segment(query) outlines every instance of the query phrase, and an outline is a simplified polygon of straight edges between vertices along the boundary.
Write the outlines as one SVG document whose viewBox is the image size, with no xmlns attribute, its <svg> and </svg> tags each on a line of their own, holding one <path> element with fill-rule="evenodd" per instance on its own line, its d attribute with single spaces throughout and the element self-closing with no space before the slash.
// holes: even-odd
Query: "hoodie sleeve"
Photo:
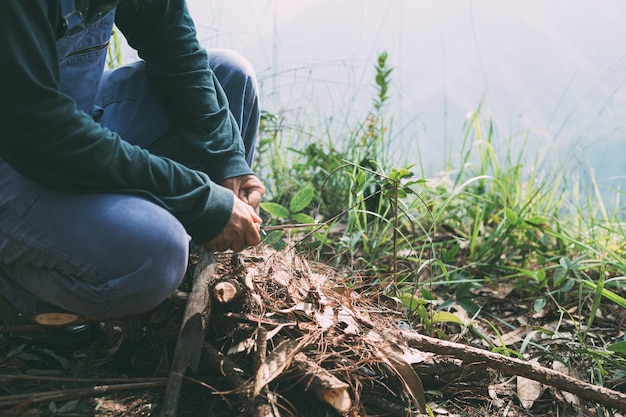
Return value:
<svg viewBox="0 0 626 417">
<path fill-rule="evenodd" d="M 171 119 L 185 139 L 203 162 L 205 170 L 215 182 L 220 183 L 227 178 L 252 173 L 245 160 L 245 152 L 239 129 L 233 116 L 230 112 L 226 96 L 208 64 L 207 51 L 200 46 L 194 25 L 184 0 L 156 0 L 136 5 L 132 2 L 121 2 L 117 9 L 116 24 L 124 34 L 129 43 L 146 63 L 147 73 L 164 98 Z"/>
<path fill-rule="evenodd" d="M 55 35 L 59 17 L 59 2 L 50 0 L 2 0 L 0 4 L 0 54 L 2 61 L 0 68 L 0 134 L 0 157 L 24 175 L 51 188 L 81 193 L 116 192 L 142 196 L 165 208 L 180 220 L 194 240 L 201 244 L 218 235 L 230 218 L 234 199 L 232 192 L 212 182 L 206 174 L 189 169 L 171 160 L 152 155 L 145 150 L 125 142 L 115 133 L 103 128 L 85 113 L 77 109 L 75 102 L 59 90 L 59 72 Z M 194 92 L 186 90 L 175 95 L 183 102 L 182 96 L 189 95 L 189 102 L 207 100 L 192 97 L 211 95 L 210 91 Z M 236 154 L 237 141 L 233 140 L 233 145 L 223 152 Z M 166 71 L 177 72 L 180 68 L 170 65 Z M 184 69 L 190 65 L 180 64 Z"/>
</svg>

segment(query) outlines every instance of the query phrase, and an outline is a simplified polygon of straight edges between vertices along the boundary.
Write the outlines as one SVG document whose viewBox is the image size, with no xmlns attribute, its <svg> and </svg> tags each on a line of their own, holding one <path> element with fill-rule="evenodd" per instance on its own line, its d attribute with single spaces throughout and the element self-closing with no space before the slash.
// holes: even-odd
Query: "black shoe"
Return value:
<svg viewBox="0 0 626 417">
<path fill-rule="evenodd" d="M 9 334 L 10 338 L 16 341 L 51 349 L 74 350 L 86 346 L 89 342 L 93 342 L 97 333 L 97 326 L 86 322 L 83 318 L 76 314 L 67 312 L 55 312 L 38 314 L 32 317 L 20 314 L 10 302 L 0 294 L 0 324 L 4 324 L 2 331 Z"/>
<path fill-rule="evenodd" d="M 95 324 L 84 323 L 82 324 L 54 327 L 46 326 L 33 326 L 34 328 L 23 331 L 18 331 L 10 333 L 10 337 L 16 341 L 27 344 L 55 350 L 72 351 L 82 348 L 95 341 L 98 332 L 98 328 Z"/>
</svg>

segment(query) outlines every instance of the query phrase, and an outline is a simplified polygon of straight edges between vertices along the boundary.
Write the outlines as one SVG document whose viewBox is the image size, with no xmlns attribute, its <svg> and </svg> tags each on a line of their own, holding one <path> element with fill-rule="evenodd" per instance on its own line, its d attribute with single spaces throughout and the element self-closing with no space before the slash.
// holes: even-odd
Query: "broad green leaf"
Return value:
<svg viewBox="0 0 626 417">
<path fill-rule="evenodd" d="M 428 301 L 432 301 L 436 299 L 436 298 L 430 291 L 425 288 L 422 288 L 421 291 L 420 291 L 423 298 Z"/>
<path fill-rule="evenodd" d="M 325 234 L 317 232 L 316 233 L 315 231 L 313 235 L 315 239 L 321 243 L 326 245 L 330 245 L 334 243 L 334 241 L 333 241 L 326 236 Z"/>
<path fill-rule="evenodd" d="M 534 310 L 537 314 L 538 313 L 541 311 L 542 311 L 546 304 L 546 298 L 544 297 L 540 297 L 542 298 L 537 298 L 534 303 Z"/>
<path fill-rule="evenodd" d="M 517 214 L 512 209 L 508 208 L 507 208 L 505 212 L 506 217 L 509 222 L 515 224 L 519 221 L 519 218 Z"/>
<path fill-rule="evenodd" d="M 538 270 L 533 272 L 533 276 L 536 281 L 539 282 L 545 280 L 546 276 L 546 272 L 544 269 L 540 269 Z"/>
<path fill-rule="evenodd" d="M 569 278 L 567 279 L 566 279 L 564 284 L 561 289 L 562 292 L 566 293 L 572 290 L 576 282 L 574 279 Z"/>
<path fill-rule="evenodd" d="M 260 205 L 261 208 L 272 216 L 278 218 L 288 218 L 290 214 L 289 210 L 283 206 L 279 204 L 271 202 L 261 202 Z"/>
<path fill-rule="evenodd" d="M 480 306 L 472 300 L 464 298 L 465 299 L 462 299 L 458 300 L 458 304 L 464 309 L 471 315 L 473 315 L 477 314 L 480 310 Z"/>
<path fill-rule="evenodd" d="M 572 264 L 569 258 L 566 257 L 562 257 L 559 259 L 559 263 L 563 268 L 568 269 L 572 269 Z"/>
<path fill-rule="evenodd" d="M 462 320 L 457 316 L 450 312 L 443 311 L 439 311 L 434 313 L 431 318 L 432 323 L 453 323 L 457 324 L 462 325 L 464 324 Z"/>
<path fill-rule="evenodd" d="M 428 312 L 424 306 L 425 305 L 420 304 L 416 307 L 418 308 L 414 310 L 418 315 L 421 318 L 429 325 L 430 325 L 429 315 Z"/>
<path fill-rule="evenodd" d="M 620 353 L 626 355 L 626 341 L 621 341 L 612 344 L 607 347 L 608 350 L 613 352 Z"/>
<path fill-rule="evenodd" d="M 290 202 L 289 209 L 291 213 L 295 213 L 299 212 L 308 206 L 311 202 L 314 196 L 315 190 L 311 187 L 305 187 L 297 192 L 292 198 Z"/>
<path fill-rule="evenodd" d="M 271 246 L 275 244 L 276 242 L 280 241 L 284 233 L 283 231 L 279 230 L 275 230 L 270 232 L 263 238 L 263 242 Z"/>
<path fill-rule="evenodd" d="M 292 218 L 295 222 L 300 223 L 307 223 L 307 224 L 311 223 L 315 223 L 315 219 L 311 216 L 307 214 L 303 213 L 296 213 L 292 215 Z"/>
<path fill-rule="evenodd" d="M 412 293 L 400 293 L 398 296 L 404 307 L 408 308 L 410 310 L 414 311 L 421 305 L 427 304 L 427 301 L 421 299 Z"/>
<path fill-rule="evenodd" d="M 413 180 L 407 181 L 405 185 L 408 186 L 416 185 L 421 184 L 419 185 L 428 183 L 428 180 L 424 179 L 416 179 L 418 180 Z"/>
<path fill-rule="evenodd" d="M 357 173 L 355 180 L 355 182 L 353 186 L 353 191 L 355 194 L 361 191 L 365 185 L 366 179 L 365 171 L 361 170 Z"/>
<path fill-rule="evenodd" d="M 568 276 L 567 271 L 569 270 L 566 268 L 560 267 L 555 270 L 553 276 L 553 280 L 555 288 L 559 288 L 561 286 Z"/>
</svg>

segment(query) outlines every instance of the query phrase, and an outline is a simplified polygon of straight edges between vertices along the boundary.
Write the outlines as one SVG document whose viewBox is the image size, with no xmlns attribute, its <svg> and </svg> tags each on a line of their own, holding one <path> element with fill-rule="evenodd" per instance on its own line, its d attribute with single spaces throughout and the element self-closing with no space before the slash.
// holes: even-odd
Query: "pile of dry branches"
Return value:
<svg viewBox="0 0 626 417">
<path fill-rule="evenodd" d="M 313 272 L 306 262 L 290 252 L 275 252 L 265 248 L 260 252 L 219 262 L 218 275 L 223 278 L 213 287 L 213 293 L 222 303 L 213 310 L 208 340 L 215 340 L 204 348 L 205 359 L 229 381 L 240 404 L 254 415 L 302 414 L 301 404 L 318 402 L 317 410 L 311 409 L 305 414 L 324 415 L 330 410 L 346 415 L 366 415 L 379 414 L 405 416 L 415 411 L 426 412 L 426 406 L 422 384 L 411 364 L 424 360 L 420 352 L 408 346 L 394 320 L 399 318 L 396 312 L 382 310 L 380 306 L 374 307 L 363 295 L 351 290 L 329 271 L 323 273 Z M 224 297 L 224 287 L 234 286 L 229 296 Z M 224 286 L 224 276 L 229 284 Z"/>
</svg>

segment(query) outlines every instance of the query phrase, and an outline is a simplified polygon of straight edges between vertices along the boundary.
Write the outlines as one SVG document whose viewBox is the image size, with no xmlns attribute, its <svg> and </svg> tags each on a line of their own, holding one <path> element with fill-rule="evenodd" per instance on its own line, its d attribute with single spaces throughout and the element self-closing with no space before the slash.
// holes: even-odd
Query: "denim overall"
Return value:
<svg viewBox="0 0 626 417">
<path fill-rule="evenodd" d="M 164 209 L 136 196 L 115 194 L 70 194 L 47 188 L 24 177 L 0 158 L 0 293 L 25 315 L 67 311 L 98 319 L 117 318 L 139 313 L 155 307 L 180 284 L 188 264 L 189 236 L 179 221 Z M 75 100 L 79 109 L 90 115 L 97 122 L 120 135 L 126 141 L 184 163 L 193 164 L 179 135 L 172 129 L 161 100 L 147 81 L 143 61 L 102 73 L 116 10 L 105 13 L 86 27 L 72 0 L 62 0 L 62 14 L 67 27 L 66 34 L 57 41 L 60 70 L 60 90 Z M 210 65 L 228 97 L 230 106 L 244 138 L 247 161 L 251 163 L 259 118 L 256 80 L 250 65 L 239 55 L 229 50 L 210 50 Z"/>
</svg>

